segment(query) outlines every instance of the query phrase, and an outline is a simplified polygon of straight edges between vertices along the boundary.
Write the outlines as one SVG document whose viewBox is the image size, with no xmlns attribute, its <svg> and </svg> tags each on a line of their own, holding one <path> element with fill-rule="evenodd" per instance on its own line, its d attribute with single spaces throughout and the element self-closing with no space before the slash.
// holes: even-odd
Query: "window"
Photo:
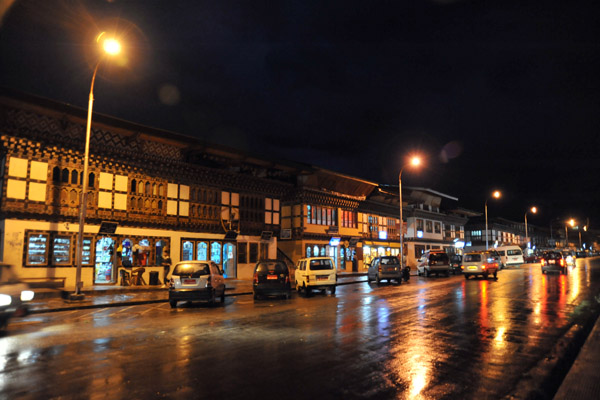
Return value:
<svg viewBox="0 0 600 400">
<path fill-rule="evenodd" d="M 352 228 L 356 228 L 357 226 L 357 213 L 353 211 L 343 210 L 342 213 L 342 225 L 343 227 Z"/>
<path fill-rule="evenodd" d="M 423 231 L 424 229 L 424 223 L 423 219 L 417 219 L 416 222 L 417 230 L 419 231 Z"/>
<path fill-rule="evenodd" d="M 265 224 L 269 224 L 278 225 L 280 217 L 280 209 L 279 211 L 280 204 L 278 199 L 265 198 L 265 221 L 264 219 Z"/>
<path fill-rule="evenodd" d="M 332 208 L 328 208 L 319 206 L 307 205 L 307 224 L 325 225 L 332 226 L 338 226 L 337 217 L 337 210 Z"/>
<path fill-rule="evenodd" d="M 261 259 L 268 259 L 268 243 L 260 243 L 260 255 Z"/>
<path fill-rule="evenodd" d="M 250 263 L 256 263 L 258 260 L 258 243 L 249 243 L 249 253 Z"/>
<path fill-rule="evenodd" d="M 48 234 L 29 234 L 27 241 L 27 265 L 35 266 L 48 265 Z"/>
<path fill-rule="evenodd" d="M 67 265 L 71 264 L 71 236 L 56 236 L 53 238 L 52 255 L 52 265 Z"/>
<path fill-rule="evenodd" d="M 437 234 L 441 234 L 441 223 L 439 222 L 435 222 L 434 227 L 436 235 Z"/>
<path fill-rule="evenodd" d="M 424 254 L 425 250 L 425 246 L 421 245 L 415 245 L 415 257 L 416 259 L 420 259 L 423 254 Z"/>
<path fill-rule="evenodd" d="M 247 263 L 248 259 L 247 248 L 247 243 L 243 242 L 239 242 L 238 245 L 238 263 Z"/>
<path fill-rule="evenodd" d="M 425 222 L 426 232 L 428 233 L 432 233 L 433 231 L 432 224 L 433 226 L 432 221 L 428 220 L 426 221 Z"/>
</svg>

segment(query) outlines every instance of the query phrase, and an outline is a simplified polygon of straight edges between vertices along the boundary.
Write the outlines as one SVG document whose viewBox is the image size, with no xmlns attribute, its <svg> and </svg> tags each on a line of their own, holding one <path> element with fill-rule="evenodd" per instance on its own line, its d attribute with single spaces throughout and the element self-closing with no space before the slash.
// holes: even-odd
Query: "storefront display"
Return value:
<svg viewBox="0 0 600 400">
<path fill-rule="evenodd" d="M 94 279 L 94 284 L 105 284 L 114 282 L 113 273 L 113 263 L 114 247 L 115 241 L 109 237 L 102 237 L 96 241 L 96 257 Z"/>
<path fill-rule="evenodd" d="M 67 236 L 58 236 L 53 238 L 52 257 L 52 265 L 67 265 L 71 263 L 71 237 Z"/>
<path fill-rule="evenodd" d="M 83 240 L 82 251 L 82 265 L 91 265 L 92 263 L 92 239 L 88 238 L 84 238 Z"/>
<path fill-rule="evenodd" d="M 47 265 L 48 239 L 48 234 L 32 234 L 28 237 L 27 258 L 27 265 Z"/>
</svg>

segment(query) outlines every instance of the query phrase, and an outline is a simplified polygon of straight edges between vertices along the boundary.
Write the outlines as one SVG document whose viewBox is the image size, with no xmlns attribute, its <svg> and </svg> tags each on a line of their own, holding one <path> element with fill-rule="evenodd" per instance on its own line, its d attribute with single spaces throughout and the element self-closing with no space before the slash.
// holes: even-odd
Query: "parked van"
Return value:
<svg viewBox="0 0 600 400">
<path fill-rule="evenodd" d="M 516 245 L 508 245 L 506 246 L 500 246 L 494 249 L 500 255 L 501 268 L 514 267 L 520 267 L 524 262 L 523 253 L 520 247 Z"/>
<path fill-rule="evenodd" d="M 296 265 L 295 278 L 296 288 L 298 292 L 304 291 L 306 295 L 310 294 L 312 289 L 324 290 L 329 288 L 332 295 L 336 293 L 337 276 L 334 262 L 331 257 L 307 257 L 299 260 Z"/>
</svg>

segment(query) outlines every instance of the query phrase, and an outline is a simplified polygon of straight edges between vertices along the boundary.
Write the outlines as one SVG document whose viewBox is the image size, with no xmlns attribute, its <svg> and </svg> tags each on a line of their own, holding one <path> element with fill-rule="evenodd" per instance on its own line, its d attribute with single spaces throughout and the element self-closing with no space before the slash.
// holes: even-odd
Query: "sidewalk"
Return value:
<svg viewBox="0 0 600 400">
<path fill-rule="evenodd" d="M 98 286 L 83 287 L 82 292 L 86 297 L 82 300 L 68 300 L 69 294 L 74 293 L 75 288 L 55 289 L 34 289 L 35 293 L 34 299 L 30 304 L 30 314 L 42 313 L 106 307 L 116 307 L 140 304 L 168 302 L 168 289 L 161 286 L 125 286 Z M 252 281 L 248 280 L 226 279 L 226 296 L 253 295 Z M 366 273 L 340 273 L 338 277 L 338 285 L 350 284 L 360 282 L 366 282 Z"/>
</svg>

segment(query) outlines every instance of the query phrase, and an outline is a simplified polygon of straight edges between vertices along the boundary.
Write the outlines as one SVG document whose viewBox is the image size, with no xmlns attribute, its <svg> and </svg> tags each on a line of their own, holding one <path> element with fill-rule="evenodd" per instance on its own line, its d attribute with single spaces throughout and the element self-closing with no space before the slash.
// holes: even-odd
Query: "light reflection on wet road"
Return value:
<svg viewBox="0 0 600 400">
<path fill-rule="evenodd" d="M 11 323 L 7 336 L 0 338 L 0 398 L 107 398 L 111 399 L 168 398 L 340 398 L 462 399 L 501 398 L 510 393 L 524 376 L 549 353 L 559 339 L 576 323 L 584 323 L 596 311 L 600 289 L 600 260 L 582 259 L 568 275 L 542 275 L 538 264 L 500 271 L 498 281 L 466 280 L 460 276 L 434 278 L 412 277 L 409 284 L 397 285 L 354 284 L 340 287 L 336 296 L 316 294 L 309 298 L 295 297 L 291 300 L 269 300 L 254 302 L 250 296 L 228 297 L 226 307 L 186 306 L 173 310 L 166 304 L 74 311 L 33 316 Z"/>
</svg>

